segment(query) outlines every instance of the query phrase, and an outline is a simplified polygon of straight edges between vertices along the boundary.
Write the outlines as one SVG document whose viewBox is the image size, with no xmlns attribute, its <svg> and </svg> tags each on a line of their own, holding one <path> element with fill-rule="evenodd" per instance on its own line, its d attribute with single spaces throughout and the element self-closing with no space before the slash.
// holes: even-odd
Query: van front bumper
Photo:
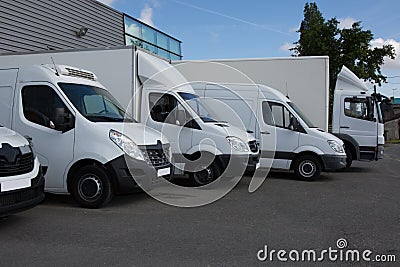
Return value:
<svg viewBox="0 0 400 267">
<path fill-rule="evenodd" d="M 216 156 L 222 166 L 222 168 L 224 171 L 224 176 L 231 177 L 242 175 L 249 172 L 254 172 L 258 163 L 260 158 L 260 154 L 254 155 L 228 155 L 222 154 L 224 155 L 220 155 Z"/>
<path fill-rule="evenodd" d="M 321 157 L 324 171 L 331 171 L 345 168 L 346 166 L 346 156 L 332 155 L 322 155 Z"/>
<path fill-rule="evenodd" d="M 114 187 L 115 193 L 120 194 L 124 194 L 137 192 L 141 192 L 142 190 L 139 184 L 145 184 L 147 188 L 151 183 L 159 178 L 157 175 L 157 170 L 166 168 L 170 168 L 170 174 L 162 177 L 166 179 L 170 179 L 173 174 L 173 169 L 171 163 L 161 166 L 154 167 L 146 162 L 134 159 L 128 156 L 121 155 L 115 159 L 106 164 L 107 169 L 112 175 L 114 183 Z"/>
<path fill-rule="evenodd" d="M 44 178 L 41 169 L 37 176 L 31 180 L 31 186 L 26 188 L 19 189 L 0 193 L 0 217 L 8 216 L 8 215 L 23 211 L 32 208 L 41 202 L 44 198 Z"/>
</svg>

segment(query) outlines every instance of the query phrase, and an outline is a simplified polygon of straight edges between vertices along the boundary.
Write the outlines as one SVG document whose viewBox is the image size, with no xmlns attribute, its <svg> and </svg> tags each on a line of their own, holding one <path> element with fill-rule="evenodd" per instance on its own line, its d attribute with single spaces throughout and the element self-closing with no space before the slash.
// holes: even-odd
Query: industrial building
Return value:
<svg viewBox="0 0 400 267">
<path fill-rule="evenodd" d="M 0 0 L 0 53 L 41 51 L 46 50 L 71 49 L 83 48 L 106 47 L 129 45 L 135 45 L 148 50 L 168 60 L 182 60 L 181 41 L 122 12 L 116 10 L 95 0 Z"/>
</svg>

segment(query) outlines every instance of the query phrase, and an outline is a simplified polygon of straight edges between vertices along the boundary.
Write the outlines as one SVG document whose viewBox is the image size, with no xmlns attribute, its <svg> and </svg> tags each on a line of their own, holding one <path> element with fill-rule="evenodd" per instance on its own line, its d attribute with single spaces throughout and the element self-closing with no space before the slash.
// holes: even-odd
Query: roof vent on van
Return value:
<svg viewBox="0 0 400 267">
<path fill-rule="evenodd" d="M 67 66 L 59 66 L 60 70 L 61 68 L 61 72 L 63 75 L 81 78 L 92 80 L 96 81 L 96 77 L 94 73 L 92 72 L 80 69 Z"/>
<path fill-rule="evenodd" d="M 97 77 L 93 72 L 81 69 L 74 67 L 63 65 L 57 65 L 45 64 L 44 66 L 53 70 L 60 73 L 62 75 L 74 77 L 87 79 L 95 81 L 97 80 Z"/>
</svg>

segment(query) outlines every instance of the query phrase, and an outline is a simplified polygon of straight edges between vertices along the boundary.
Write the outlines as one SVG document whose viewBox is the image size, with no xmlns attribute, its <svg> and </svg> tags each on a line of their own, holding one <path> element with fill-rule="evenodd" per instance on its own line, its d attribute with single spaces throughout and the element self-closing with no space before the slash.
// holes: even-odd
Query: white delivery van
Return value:
<svg viewBox="0 0 400 267">
<path fill-rule="evenodd" d="M 44 199 L 44 180 L 38 158 L 35 155 L 30 144 L 24 137 L 9 129 L 0 125 L 0 218 L 10 214 L 18 212 L 34 207 Z M 5 88 L 4 84 L 0 82 L 0 92 Z M 6 114 L 0 112 L 0 119 Z"/>
<path fill-rule="evenodd" d="M 15 66 L 6 68 L 0 66 L 1 101 L 0 110 L 0 123 L 26 136 L 34 145 L 34 149 L 42 165 L 45 178 L 45 190 L 54 193 L 70 193 L 81 206 L 89 208 L 97 208 L 109 202 L 114 194 L 134 191 L 139 187 L 134 179 L 151 179 L 151 177 L 168 176 L 171 170 L 168 153 L 168 142 L 161 134 L 137 122 L 124 112 L 120 105 L 98 80 L 94 73 L 73 67 L 60 65 L 30 65 L 19 67 Z"/>
<path fill-rule="evenodd" d="M 210 183 L 226 171 L 227 165 L 232 166 L 229 174 L 240 175 L 242 169 L 253 170 L 257 167 L 260 154 L 257 143 L 253 135 L 241 129 L 220 121 L 219 116 L 225 111 L 213 112 L 207 108 L 207 103 L 201 102 L 183 76 L 167 61 L 139 48 L 126 46 L 122 47 L 57 51 L 48 51 L 40 53 L 4 55 L 0 56 L 0 66 L 5 67 L 16 63 L 21 64 L 41 64 L 55 62 L 79 67 L 85 69 L 90 69 L 100 77 L 102 82 L 110 92 L 121 104 L 123 108 L 130 111 L 136 120 L 154 129 L 162 132 L 170 142 L 176 173 L 189 173 L 193 184 L 201 186 Z M 199 162 L 199 158 L 206 155 L 206 162 Z M 208 162 L 211 157 L 213 162 Z"/>
<path fill-rule="evenodd" d="M 189 81 L 206 81 L 216 83 L 247 83 L 264 84 L 280 91 L 303 110 L 305 115 L 319 128 L 329 132 L 338 137 L 344 142 L 347 155 L 347 167 L 350 167 L 353 160 L 360 160 L 364 161 L 377 160 L 383 157 L 384 151 L 384 126 L 381 115 L 379 99 L 366 88 L 365 83 L 344 66 L 339 75 L 334 93 L 333 103 L 330 102 L 329 91 L 329 58 L 325 56 L 310 56 L 308 57 L 260 58 L 246 59 L 223 59 L 200 61 L 177 61 L 171 62 L 185 77 Z M 353 115 L 345 114 L 345 109 L 354 109 Z M 329 115 L 329 105 L 333 106 L 331 119 Z M 359 116 L 354 113 L 365 113 Z M 240 79 L 245 75 L 247 79 Z M 229 68 L 233 69 L 227 72 Z"/>
<path fill-rule="evenodd" d="M 203 97 L 217 99 L 228 105 L 237 113 L 241 120 L 231 120 L 227 114 L 225 118 L 233 124 L 242 123 L 247 130 L 254 132 L 256 137 L 260 140 L 261 156 L 260 163 L 262 167 L 270 167 L 274 169 L 293 170 L 298 178 L 306 180 L 312 180 L 318 177 L 321 171 L 337 170 L 346 167 L 346 155 L 344 151 L 343 142 L 338 138 L 313 125 L 311 121 L 306 117 L 294 103 L 277 90 L 263 85 L 245 84 L 228 84 L 194 83 L 193 86 L 198 94 Z"/>
</svg>

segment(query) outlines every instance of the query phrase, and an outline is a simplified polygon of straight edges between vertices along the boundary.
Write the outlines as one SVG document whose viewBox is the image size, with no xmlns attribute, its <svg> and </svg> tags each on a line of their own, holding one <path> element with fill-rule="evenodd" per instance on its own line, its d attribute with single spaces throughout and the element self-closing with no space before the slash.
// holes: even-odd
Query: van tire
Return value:
<svg viewBox="0 0 400 267">
<path fill-rule="evenodd" d="M 312 155 L 303 155 L 295 159 L 295 160 L 293 169 L 297 178 L 307 181 L 312 181 L 319 177 L 320 176 L 321 168 L 321 164 L 318 158 Z"/>
<path fill-rule="evenodd" d="M 221 171 L 219 167 L 216 163 L 217 162 L 212 162 L 209 166 L 204 168 L 204 169 L 197 172 L 190 172 L 189 175 L 192 187 L 193 186 L 204 186 L 211 183 L 220 177 L 221 173 Z"/>
<path fill-rule="evenodd" d="M 350 168 L 352 164 L 353 158 L 352 151 L 347 147 L 345 147 L 346 159 L 346 169 Z"/>
<path fill-rule="evenodd" d="M 73 197 L 78 204 L 83 207 L 92 209 L 101 207 L 105 205 L 110 202 L 113 197 L 113 192 L 112 185 L 104 169 L 96 165 L 88 165 L 80 168 L 75 174 L 70 187 L 70 192 Z"/>
</svg>

